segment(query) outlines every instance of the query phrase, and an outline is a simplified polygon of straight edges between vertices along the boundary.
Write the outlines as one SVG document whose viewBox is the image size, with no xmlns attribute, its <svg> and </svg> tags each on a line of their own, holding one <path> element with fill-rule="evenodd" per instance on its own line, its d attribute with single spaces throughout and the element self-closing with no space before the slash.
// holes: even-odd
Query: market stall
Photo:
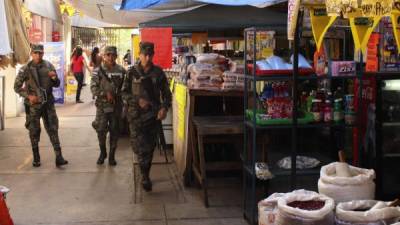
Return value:
<svg viewBox="0 0 400 225">
<path fill-rule="evenodd" d="M 250 224 L 313 224 L 384 224 L 397 222 L 400 216 L 396 201 L 385 203 L 374 201 L 375 199 L 392 200 L 398 193 L 398 180 L 393 175 L 399 171 L 393 166 L 400 161 L 396 157 L 398 150 L 395 149 L 397 120 L 393 113 L 396 109 L 398 88 L 396 79 L 400 78 L 398 66 L 398 14 L 395 1 L 380 2 L 372 1 L 345 1 L 289 1 L 288 14 L 288 39 L 293 40 L 292 51 L 288 56 L 275 55 L 271 57 L 259 57 L 257 33 L 266 29 L 253 28 L 246 30 L 246 60 L 251 64 L 246 65 L 245 92 L 250 91 L 253 95 L 245 98 L 244 102 L 252 101 L 253 105 L 245 105 L 247 115 L 244 140 L 247 144 L 244 150 L 244 214 Z M 258 214 L 256 206 L 260 199 L 276 192 L 288 192 L 302 188 L 318 191 L 320 195 L 309 192 L 285 194 L 277 193 L 259 203 Z M 271 137 L 266 150 L 259 143 L 261 135 L 266 133 Z M 328 32 L 338 33 L 342 30 L 344 34 L 339 42 L 333 41 Z M 336 203 L 345 202 L 338 205 L 335 212 L 333 207 L 327 208 L 332 200 Z M 308 37 L 308 26 L 311 30 L 312 36 Z M 310 49 L 310 38 L 314 47 Z"/>
<path fill-rule="evenodd" d="M 179 171 L 185 178 L 188 185 L 192 172 L 192 152 L 198 152 L 192 149 L 193 116 L 222 116 L 243 115 L 243 71 L 243 54 L 244 42 L 242 30 L 249 25 L 249 21 L 253 24 L 267 24 L 278 27 L 283 32 L 286 22 L 286 14 L 281 12 L 277 9 L 251 7 L 247 6 L 238 7 L 214 5 L 207 5 L 191 11 L 140 24 L 141 29 L 171 27 L 174 36 L 178 37 L 175 54 L 183 55 L 183 59 L 178 67 L 179 75 L 172 80 L 174 89 L 173 120 L 175 133 L 174 142 L 174 155 Z M 235 44 L 236 40 L 241 51 L 240 59 L 231 54 L 223 54 L 224 51 L 214 51 L 210 54 L 202 54 L 207 47 L 207 43 L 211 46 L 221 44 L 221 49 L 227 48 L 226 46 Z M 193 57 L 187 58 L 181 47 L 184 42 L 189 46 L 188 51 L 192 51 Z M 235 153 L 235 160 L 239 160 L 239 154 Z M 200 47 L 198 52 L 195 47 L 198 42 Z M 283 45 L 288 42 L 283 41 Z M 272 15 L 267 17 L 264 15 Z M 238 59 L 240 62 L 234 61 Z"/>
</svg>

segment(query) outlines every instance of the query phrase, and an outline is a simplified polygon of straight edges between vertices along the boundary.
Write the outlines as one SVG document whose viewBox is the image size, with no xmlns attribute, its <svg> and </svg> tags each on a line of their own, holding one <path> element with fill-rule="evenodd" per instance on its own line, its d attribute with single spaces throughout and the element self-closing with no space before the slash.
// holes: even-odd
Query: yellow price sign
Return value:
<svg viewBox="0 0 400 225">
<path fill-rule="evenodd" d="M 391 15 L 391 19 L 393 26 L 393 31 L 396 41 L 397 46 L 400 46 L 400 15 L 400 11 L 398 10 L 394 10 Z M 400 54 L 400 48 L 398 47 L 397 49 Z"/>
<path fill-rule="evenodd" d="M 353 36 L 355 46 L 355 50 L 358 51 L 360 50 L 365 54 L 369 38 L 382 17 L 383 16 L 377 16 L 375 17 L 363 17 L 349 18 L 350 25 Z"/>
<path fill-rule="evenodd" d="M 310 11 L 310 16 L 313 36 L 317 46 L 317 49 L 320 49 L 322 45 L 324 37 L 329 28 L 334 22 L 336 20 L 337 16 L 328 16 L 325 8 L 316 8 L 312 7 L 308 10 Z"/>
</svg>

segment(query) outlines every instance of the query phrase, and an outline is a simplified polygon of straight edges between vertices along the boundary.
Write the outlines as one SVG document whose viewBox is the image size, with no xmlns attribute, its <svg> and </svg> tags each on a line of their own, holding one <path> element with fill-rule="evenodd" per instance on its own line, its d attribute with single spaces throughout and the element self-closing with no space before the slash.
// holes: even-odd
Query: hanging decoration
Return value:
<svg viewBox="0 0 400 225">
<path fill-rule="evenodd" d="M 400 46 L 400 10 L 393 10 L 391 14 L 391 20 L 393 27 L 393 31 L 396 41 L 397 46 Z M 400 53 L 400 48 L 397 48 L 398 53 Z"/>
<path fill-rule="evenodd" d="M 334 22 L 336 20 L 337 16 L 328 16 L 325 8 L 318 8 L 312 7 L 308 10 L 310 11 L 310 15 L 312 30 L 313 36 L 317 46 L 317 49 L 320 49 L 322 45 L 324 37 L 326 33 L 329 28 Z"/>
<path fill-rule="evenodd" d="M 367 45 L 369 38 L 382 17 L 383 16 L 377 16 L 373 17 L 363 17 L 349 18 L 349 19 L 351 30 L 353 37 L 356 51 L 362 50 L 363 54 L 365 54 Z"/>
<path fill-rule="evenodd" d="M 73 16 L 74 15 L 76 11 L 74 7 L 71 5 L 67 3 L 64 2 L 60 4 L 60 8 L 61 14 L 67 13 L 66 14 L 69 16 Z"/>
<path fill-rule="evenodd" d="M 327 0 L 326 3 L 326 7 L 328 16 L 339 16 L 343 15 L 343 17 L 348 18 L 350 13 L 350 15 L 356 12 L 358 8 L 358 0 Z"/>
</svg>

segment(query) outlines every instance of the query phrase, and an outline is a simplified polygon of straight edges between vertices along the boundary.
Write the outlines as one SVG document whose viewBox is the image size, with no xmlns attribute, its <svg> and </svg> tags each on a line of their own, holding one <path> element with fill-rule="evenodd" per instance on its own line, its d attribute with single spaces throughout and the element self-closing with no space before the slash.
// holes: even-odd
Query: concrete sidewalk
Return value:
<svg viewBox="0 0 400 225">
<path fill-rule="evenodd" d="M 34 169 L 31 164 L 32 157 L 28 132 L 24 127 L 25 117 L 6 119 L 6 131 L 0 131 L 0 184 L 8 187 L 12 190 L 7 196 L 7 202 L 13 219 L 16 225 L 34 225 L 38 224 L 53 225 L 80 225 L 84 224 L 97 225 L 167 225 L 236 225 L 247 224 L 242 218 L 240 179 L 210 179 L 210 199 L 211 207 L 207 209 L 202 205 L 201 192 L 198 188 L 184 188 L 180 178 L 173 163 L 165 164 L 164 159 L 157 150 L 155 156 L 154 163 L 151 174 L 154 185 L 154 191 L 149 194 L 134 188 L 132 166 L 132 153 L 127 136 L 120 139 L 116 157 L 118 164 L 115 168 L 107 165 L 97 166 L 96 161 L 99 153 L 96 133 L 91 126 L 95 113 L 95 108 L 90 96 L 88 87 L 84 87 L 83 93 L 85 104 L 68 103 L 56 109 L 60 120 L 60 138 L 65 158 L 71 163 L 62 169 L 55 168 L 54 155 L 47 134 L 42 126 L 40 149 L 42 166 Z M 136 203 L 133 201 L 136 193 Z"/>
</svg>

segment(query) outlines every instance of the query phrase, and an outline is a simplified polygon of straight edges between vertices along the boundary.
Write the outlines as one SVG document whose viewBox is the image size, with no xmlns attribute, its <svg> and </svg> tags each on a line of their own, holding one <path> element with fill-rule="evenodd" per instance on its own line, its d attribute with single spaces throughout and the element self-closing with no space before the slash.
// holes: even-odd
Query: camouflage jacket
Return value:
<svg viewBox="0 0 400 225">
<path fill-rule="evenodd" d="M 25 98 L 25 103 L 30 104 L 28 99 L 28 95 L 33 95 L 39 97 L 39 101 L 42 102 L 47 98 L 47 103 L 54 104 L 54 97 L 52 93 L 52 87 L 59 87 L 60 81 L 57 76 L 52 79 L 47 74 L 52 71 L 56 72 L 54 66 L 49 62 L 43 59 L 42 62 L 38 64 L 35 64 L 31 61 L 20 69 L 14 83 L 14 89 L 16 93 Z"/>
<path fill-rule="evenodd" d="M 113 68 L 109 69 L 103 65 L 97 67 L 93 70 L 91 82 L 90 86 L 92 94 L 96 96 L 96 106 L 106 108 L 112 108 L 118 105 L 122 106 L 121 90 L 126 74 L 126 70 L 120 65 L 116 64 Z M 112 104 L 107 101 L 107 92 L 111 92 L 114 97 L 116 101 L 116 104 Z"/>
<path fill-rule="evenodd" d="M 152 65 L 151 69 L 150 69 L 146 74 L 140 64 L 137 64 L 129 69 L 127 76 L 123 84 L 122 90 L 122 94 L 123 100 L 125 104 L 132 108 L 138 108 L 138 102 L 139 98 L 143 98 L 150 102 L 152 106 L 158 109 L 161 108 L 169 109 L 171 105 L 172 99 L 172 95 L 170 91 L 168 81 L 166 76 L 162 69 L 158 66 Z M 148 90 L 148 89 L 152 87 L 152 90 Z M 147 86 L 145 87 L 147 81 Z"/>
</svg>

